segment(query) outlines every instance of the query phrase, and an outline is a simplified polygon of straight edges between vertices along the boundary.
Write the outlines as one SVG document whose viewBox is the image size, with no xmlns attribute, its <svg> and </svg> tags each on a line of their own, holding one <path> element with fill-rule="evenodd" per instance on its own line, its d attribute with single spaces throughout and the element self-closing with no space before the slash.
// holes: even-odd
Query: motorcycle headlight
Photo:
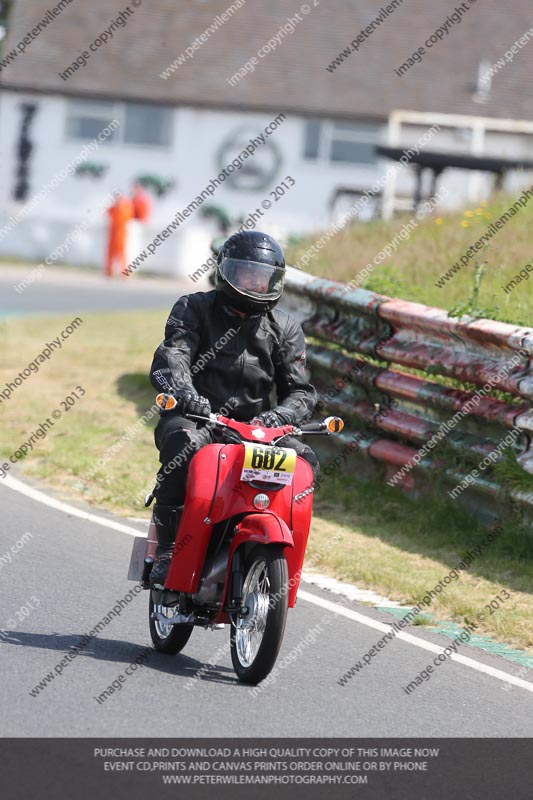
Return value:
<svg viewBox="0 0 533 800">
<path fill-rule="evenodd" d="M 253 499 L 253 503 L 255 508 L 259 510 L 264 510 L 269 507 L 270 500 L 267 494 L 263 493 L 258 493 Z"/>
</svg>

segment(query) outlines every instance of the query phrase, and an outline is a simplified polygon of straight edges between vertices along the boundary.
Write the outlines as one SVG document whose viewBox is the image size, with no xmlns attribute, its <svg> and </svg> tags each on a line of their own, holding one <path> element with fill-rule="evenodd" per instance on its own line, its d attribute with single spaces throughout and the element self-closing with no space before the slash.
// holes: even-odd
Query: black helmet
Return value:
<svg viewBox="0 0 533 800">
<path fill-rule="evenodd" d="M 236 309 L 249 314 L 266 312 L 275 306 L 282 295 L 285 276 L 285 257 L 282 249 L 272 237 L 254 230 L 235 233 L 223 244 L 218 253 L 215 284 L 218 290 L 224 293 Z"/>
</svg>

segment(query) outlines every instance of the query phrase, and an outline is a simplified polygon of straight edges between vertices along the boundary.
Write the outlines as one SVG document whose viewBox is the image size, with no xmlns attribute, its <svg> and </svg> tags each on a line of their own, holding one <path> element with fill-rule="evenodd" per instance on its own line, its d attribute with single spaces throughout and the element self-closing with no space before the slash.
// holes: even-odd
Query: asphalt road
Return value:
<svg viewBox="0 0 533 800">
<path fill-rule="evenodd" d="M 206 281 L 194 283 L 188 279 L 177 279 L 138 277 L 108 279 L 100 273 L 71 269 L 47 268 L 40 278 L 18 292 L 15 287 L 32 273 L 33 268 L 29 266 L 20 267 L 2 266 L 0 270 L 0 317 L 23 314 L 124 310 L 129 309 L 170 308 L 181 294 L 210 288 Z"/>
<path fill-rule="evenodd" d="M 431 679 L 409 696 L 401 689 L 431 660 L 431 653 L 395 638 L 366 668 L 343 687 L 336 682 L 383 634 L 343 614 L 356 611 L 366 619 L 393 622 L 392 617 L 308 585 L 301 585 L 305 595 L 290 612 L 279 662 L 285 664 L 274 681 L 256 694 L 236 680 L 229 655 L 229 628 L 215 632 L 196 629 L 183 653 L 173 657 L 146 650 L 149 645 L 147 592 L 139 592 L 81 653 L 36 695 L 29 694 L 83 635 L 94 626 L 136 585 L 125 580 L 133 536 L 49 507 L 0 483 L 0 581 L 2 600 L 0 608 L 0 736 L 104 736 L 216 736 L 485 737 L 528 737 L 533 735 L 533 693 L 517 686 L 504 692 L 505 682 L 455 662 L 445 662 Z M 96 699 L 144 651 L 148 660 L 101 704 Z M 496 656 L 487 656 L 463 645 L 461 653 L 513 675 L 520 669 Z M 451 640 L 414 627 L 409 633 L 445 648 Z M 27 531 L 32 535 L 9 560 L 1 559 Z"/>
</svg>

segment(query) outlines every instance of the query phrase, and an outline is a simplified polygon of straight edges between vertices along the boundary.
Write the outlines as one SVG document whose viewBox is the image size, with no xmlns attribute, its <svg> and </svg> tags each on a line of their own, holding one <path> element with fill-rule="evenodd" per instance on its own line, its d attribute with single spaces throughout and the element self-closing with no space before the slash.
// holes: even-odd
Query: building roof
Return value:
<svg viewBox="0 0 533 800">
<path fill-rule="evenodd" d="M 14 0 L 3 59 L 46 14 L 47 10 L 65 4 L 58 16 L 11 62 L 0 70 L 0 85 L 5 88 L 81 96 L 104 97 L 170 104 L 287 112 L 343 118 L 384 119 L 396 108 L 532 120 L 533 110 L 529 91 L 533 69 L 533 38 L 494 76 L 490 101 L 481 105 L 473 100 L 480 61 L 495 62 L 531 27 L 530 0 L 514 0 L 507 6 L 499 0 L 463 0 L 462 6 L 469 7 L 460 23 L 449 25 L 447 34 L 399 78 L 394 71 L 462 4 L 457 0 L 441 0 L 436 4 L 423 0 L 309 0 L 304 4 L 275 0 L 202 0 L 184 3 L 168 0 L 128 0 L 73 0 Z M 111 40 L 92 54 L 90 60 L 66 81 L 59 76 L 127 6 L 133 11 L 124 27 L 117 27 Z M 159 75 L 233 3 L 243 5 L 165 81 Z M 297 13 L 301 16 L 292 33 L 283 33 L 274 52 L 258 60 L 254 70 L 233 86 L 226 81 Z M 384 8 L 392 8 L 391 1 L 398 6 L 333 72 L 326 68 Z"/>
</svg>

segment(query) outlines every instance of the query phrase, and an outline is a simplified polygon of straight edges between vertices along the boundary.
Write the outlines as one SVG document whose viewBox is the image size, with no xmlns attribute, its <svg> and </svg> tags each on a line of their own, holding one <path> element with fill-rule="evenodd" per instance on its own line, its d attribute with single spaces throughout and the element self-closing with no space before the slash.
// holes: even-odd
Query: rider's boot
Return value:
<svg viewBox="0 0 533 800">
<path fill-rule="evenodd" d="M 172 554 L 178 526 L 181 516 L 183 510 L 183 506 L 169 506 L 156 503 L 153 508 L 153 517 L 156 528 L 156 532 L 158 543 L 156 550 L 156 560 L 150 574 L 150 587 L 154 588 L 155 584 L 164 585 L 169 566 L 172 558 Z"/>
</svg>

